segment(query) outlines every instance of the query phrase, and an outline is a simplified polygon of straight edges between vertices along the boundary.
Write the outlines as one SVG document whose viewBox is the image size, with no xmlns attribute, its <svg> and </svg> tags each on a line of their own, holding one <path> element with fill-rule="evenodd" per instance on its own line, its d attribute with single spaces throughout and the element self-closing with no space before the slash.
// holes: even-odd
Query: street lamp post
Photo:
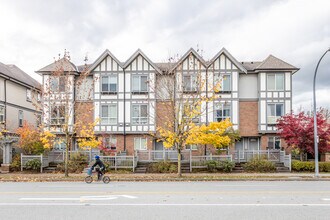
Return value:
<svg viewBox="0 0 330 220">
<path fill-rule="evenodd" d="M 330 51 L 330 47 L 321 57 L 317 64 L 314 75 L 313 86 L 313 99 L 314 117 L 314 146 L 315 164 L 315 177 L 318 178 L 319 176 L 319 171 L 318 154 L 318 142 L 317 125 L 317 121 L 316 104 L 315 84 L 317 71 L 320 63 L 322 59 L 326 54 L 326 53 Z"/>
</svg>

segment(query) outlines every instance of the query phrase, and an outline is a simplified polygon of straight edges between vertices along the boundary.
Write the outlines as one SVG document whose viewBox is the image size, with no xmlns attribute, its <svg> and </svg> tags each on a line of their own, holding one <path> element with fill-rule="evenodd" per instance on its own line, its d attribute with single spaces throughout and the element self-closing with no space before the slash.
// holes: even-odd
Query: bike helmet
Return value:
<svg viewBox="0 0 330 220">
<path fill-rule="evenodd" d="M 95 159 L 99 159 L 101 158 L 97 155 L 96 154 Z"/>
</svg>

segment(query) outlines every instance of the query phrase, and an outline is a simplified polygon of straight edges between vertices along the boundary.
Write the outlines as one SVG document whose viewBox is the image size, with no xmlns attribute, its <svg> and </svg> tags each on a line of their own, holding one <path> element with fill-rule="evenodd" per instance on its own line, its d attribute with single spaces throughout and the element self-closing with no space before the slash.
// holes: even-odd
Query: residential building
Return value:
<svg viewBox="0 0 330 220">
<path fill-rule="evenodd" d="M 38 106 L 37 103 L 41 101 L 41 84 L 34 79 L 15 65 L 7 65 L 0 62 L 0 130 L 5 129 L 7 132 L 14 133 L 17 128 L 23 126 L 24 121 L 36 126 L 40 123 L 41 111 L 36 108 Z"/>
<path fill-rule="evenodd" d="M 208 97 L 214 97 L 211 101 L 201 103 L 201 108 L 206 110 L 200 117 L 194 119 L 196 123 L 209 123 L 213 121 L 220 121 L 230 118 L 234 128 L 239 130 L 242 138 L 233 148 L 239 150 L 279 149 L 285 147 L 285 143 L 276 136 L 276 122 L 279 117 L 291 112 L 292 106 L 292 75 L 299 69 L 271 55 L 262 61 L 248 62 L 238 62 L 224 47 L 209 61 L 205 61 L 195 50 L 191 49 L 175 63 L 155 63 L 139 49 L 125 62 L 121 62 L 108 50 L 104 51 L 96 61 L 87 67 L 88 74 L 87 87 L 92 87 L 92 92 L 86 99 L 78 100 L 77 95 L 82 92 L 74 89 L 75 81 L 81 72 L 82 66 L 76 66 L 64 57 L 58 64 L 65 65 L 64 71 L 70 72 L 71 87 L 72 99 L 84 103 L 86 107 L 94 112 L 87 117 L 90 122 L 99 119 L 95 128 L 95 133 L 101 137 L 107 145 L 117 152 L 126 152 L 131 155 L 136 150 L 163 149 L 163 144 L 155 139 L 156 129 L 167 121 L 171 121 L 171 117 L 164 106 L 168 105 L 170 96 L 177 97 L 180 93 L 187 99 L 193 94 L 197 92 Z M 59 80 L 56 85 L 60 85 L 60 79 L 51 79 L 56 67 L 55 63 L 47 66 L 38 71 L 43 77 L 43 85 L 45 90 L 53 88 L 46 83 L 50 80 Z M 213 150 L 209 147 L 193 145 L 186 147 L 196 152 L 193 154 L 206 154 Z M 162 87 L 166 80 L 170 80 L 173 75 L 175 80 L 171 82 L 171 92 Z M 75 111 L 75 107 L 71 105 L 72 113 L 70 121 L 78 121 L 77 117 L 80 113 Z M 50 124 L 52 119 L 50 114 L 45 114 L 44 122 Z M 55 120 L 61 119 L 60 114 L 55 114 Z M 220 90 L 214 90 L 216 84 L 220 84 Z M 207 83 L 199 84 L 198 78 Z M 44 97 L 44 101 L 49 101 L 49 97 Z"/>
</svg>

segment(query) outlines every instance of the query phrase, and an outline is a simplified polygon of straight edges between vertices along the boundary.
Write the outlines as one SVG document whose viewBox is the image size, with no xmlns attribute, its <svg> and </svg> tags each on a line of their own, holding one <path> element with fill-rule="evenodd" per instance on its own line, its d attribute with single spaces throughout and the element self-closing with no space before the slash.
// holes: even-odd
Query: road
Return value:
<svg viewBox="0 0 330 220">
<path fill-rule="evenodd" d="M 288 219 L 292 220 L 299 219 L 330 219 L 330 184 L 326 181 L 273 181 L 269 182 L 263 181 L 259 182 L 255 181 L 237 182 L 232 181 L 228 182 L 113 182 L 109 184 L 97 183 L 92 184 L 63 182 L 40 182 L 0 183 L 0 219 L 6 220 L 15 219 L 45 219 L 49 220 L 76 219 L 150 219 L 154 220 L 163 219 L 209 219 Z"/>
</svg>

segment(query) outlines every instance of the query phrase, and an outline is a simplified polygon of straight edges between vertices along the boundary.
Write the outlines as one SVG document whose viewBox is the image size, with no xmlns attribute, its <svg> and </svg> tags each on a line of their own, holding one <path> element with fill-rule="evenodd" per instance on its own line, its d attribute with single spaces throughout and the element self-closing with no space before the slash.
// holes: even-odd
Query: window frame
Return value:
<svg viewBox="0 0 330 220">
<path fill-rule="evenodd" d="M 19 127 L 23 127 L 24 115 L 23 110 L 19 110 L 18 113 L 18 125 Z"/>
<path fill-rule="evenodd" d="M 105 75 L 101 76 L 101 81 L 100 79 L 101 87 L 100 85 L 101 89 L 101 93 L 106 94 L 116 94 L 118 91 L 118 75 L 116 74 L 113 74 L 109 75 Z M 116 84 L 115 83 L 116 87 L 116 90 L 114 91 L 111 90 L 111 85 L 114 84 L 110 82 L 111 80 L 109 79 L 114 78 L 115 78 Z M 103 82 L 103 81 L 106 77 L 107 79 L 108 80 L 106 86 L 107 84 L 107 90 L 103 90 L 103 85 L 106 85 Z"/>
<path fill-rule="evenodd" d="M 149 111 L 149 105 L 145 103 L 134 103 L 130 106 L 132 106 L 131 113 L 131 121 L 133 125 L 147 125 L 149 122 L 149 117 L 148 119 Z M 134 116 L 134 106 L 139 106 L 139 112 L 138 116 Z M 141 116 L 142 113 L 141 106 L 146 106 L 146 116 Z M 144 124 L 142 119 L 145 119 L 145 123 Z M 134 120 L 137 119 L 137 122 Z"/>
<path fill-rule="evenodd" d="M 32 102 L 32 90 L 28 88 L 26 90 L 26 101 L 31 102 Z"/>
<path fill-rule="evenodd" d="M 0 105 L 0 124 L 5 122 L 5 106 L 4 105 Z M 2 120 L 1 118 L 2 116 Z"/>
<path fill-rule="evenodd" d="M 182 91 L 185 93 L 197 93 L 198 89 L 198 74 L 196 73 L 186 73 L 182 74 Z M 188 90 L 186 86 L 184 85 L 186 85 L 185 80 L 186 77 L 190 77 L 189 83 L 190 87 L 190 90 Z M 194 82 L 193 80 L 195 79 L 196 81 Z M 193 86 L 194 84 L 194 88 Z"/>
<path fill-rule="evenodd" d="M 110 103 L 108 104 L 101 104 L 100 109 L 100 113 L 101 125 L 116 125 L 118 122 L 118 107 L 117 103 Z M 103 107 L 106 107 L 104 106 L 108 107 L 108 111 L 107 112 L 108 116 L 106 117 L 103 116 Z M 111 114 L 110 107 L 114 107 L 115 111 L 115 116 L 111 116 Z M 104 121 L 102 121 L 106 119 L 107 121 L 105 124 Z M 114 119 L 113 121 L 111 120 Z"/>
<path fill-rule="evenodd" d="M 213 78 L 213 83 L 214 85 L 212 86 L 216 87 L 218 79 L 219 80 L 221 80 L 221 86 L 220 84 L 221 88 L 215 93 L 231 93 L 232 91 L 232 77 L 230 73 L 214 73 Z M 223 77 L 226 76 L 229 78 L 229 89 L 227 90 L 223 90 L 224 86 L 224 80 L 222 79 L 226 79 Z"/>
<path fill-rule="evenodd" d="M 51 125 L 60 126 L 64 124 L 65 124 L 65 119 L 66 109 L 64 105 L 53 105 L 52 107 L 51 105 L 50 119 L 50 123 Z M 53 108 L 56 108 L 56 117 L 53 117 Z M 60 108 L 62 107 L 64 108 L 64 112 L 62 112 Z M 56 121 L 56 123 L 53 123 L 53 121 Z M 61 115 L 62 114 L 64 115 Z"/>
<path fill-rule="evenodd" d="M 147 141 L 148 141 L 146 137 L 134 137 L 134 150 L 147 150 L 148 146 L 147 148 Z M 145 141 L 145 147 L 141 148 L 142 144 L 142 140 L 144 139 Z M 138 140 L 139 138 L 139 145 L 138 147 L 140 148 L 137 148 L 136 144 L 136 140 Z"/>
<path fill-rule="evenodd" d="M 266 85 L 267 87 L 267 91 L 284 91 L 285 89 L 285 77 L 284 73 L 268 73 L 267 76 L 267 81 Z M 279 76 L 283 77 L 283 80 L 281 84 L 282 84 L 282 88 L 280 89 L 277 88 L 277 77 L 281 77 Z M 274 89 L 270 89 L 269 86 L 269 81 L 270 83 L 269 77 L 272 77 L 270 76 L 274 76 Z"/>
<path fill-rule="evenodd" d="M 195 116 L 197 117 L 191 118 L 191 122 L 196 123 L 194 124 L 198 124 L 201 123 L 201 119 L 202 113 L 200 108 L 200 110 L 199 115 Z M 182 118 L 186 119 L 187 117 L 190 121 L 189 116 L 186 116 L 185 114 L 186 106 L 188 105 L 189 111 L 192 111 L 190 107 L 193 105 L 189 105 L 191 103 L 187 102 L 189 103 L 184 103 L 183 108 Z M 192 102 L 191 104 L 193 104 Z"/>
<path fill-rule="evenodd" d="M 187 150 L 196 151 L 198 150 L 198 144 L 188 144 L 186 145 L 185 146 L 186 151 Z"/>
<path fill-rule="evenodd" d="M 66 76 L 51 76 L 50 79 L 50 89 L 52 92 L 65 93 L 66 91 Z M 56 85 L 53 84 L 54 79 L 56 81 Z M 53 87 L 56 86 L 55 88 Z"/>
<path fill-rule="evenodd" d="M 112 150 L 116 150 L 117 146 L 117 137 L 115 135 L 111 135 L 109 136 L 104 138 L 103 141 L 105 148 Z M 110 146 L 113 145 L 114 145 L 114 147 Z"/>
<path fill-rule="evenodd" d="M 231 103 L 227 103 L 219 102 L 218 103 L 214 103 L 214 122 L 220 122 L 226 120 L 228 117 L 231 122 L 232 116 L 232 108 Z M 226 110 L 228 110 L 228 109 L 223 108 L 225 107 L 225 106 L 229 108 L 229 115 L 230 116 L 224 116 L 225 109 Z M 217 117 L 217 111 L 221 110 L 219 111 L 221 111 L 221 117 Z M 217 106 L 221 106 L 220 107 L 218 110 Z M 218 118 L 223 120 L 218 121 Z"/>
<path fill-rule="evenodd" d="M 134 94 L 144 94 L 149 92 L 148 82 L 149 80 L 149 75 L 145 74 L 132 74 L 131 77 L 131 92 Z M 142 81 L 142 77 L 146 77 L 146 81 L 145 82 L 146 86 L 146 90 L 142 90 L 142 86 L 143 82 Z M 136 85 L 135 86 L 135 82 L 134 78 L 138 78 L 138 89 L 134 89 L 134 88 Z"/>
<path fill-rule="evenodd" d="M 280 150 L 281 148 L 281 138 L 278 136 L 270 136 L 269 138 L 268 136 L 268 141 L 267 148 L 273 150 Z M 280 147 L 276 148 L 276 142 L 280 143 L 279 144 L 278 146 Z M 271 144 L 272 146 L 269 145 Z"/>
<path fill-rule="evenodd" d="M 284 103 L 267 103 L 267 124 L 269 125 L 273 125 L 277 124 L 277 120 L 283 116 L 284 116 L 285 112 L 285 107 Z M 278 116 L 277 115 L 277 106 L 280 105 L 282 106 L 281 111 L 282 109 L 282 115 Z M 269 106 L 274 106 L 274 111 L 275 115 L 270 115 L 271 111 L 271 109 L 269 112 Z"/>
</svg>

